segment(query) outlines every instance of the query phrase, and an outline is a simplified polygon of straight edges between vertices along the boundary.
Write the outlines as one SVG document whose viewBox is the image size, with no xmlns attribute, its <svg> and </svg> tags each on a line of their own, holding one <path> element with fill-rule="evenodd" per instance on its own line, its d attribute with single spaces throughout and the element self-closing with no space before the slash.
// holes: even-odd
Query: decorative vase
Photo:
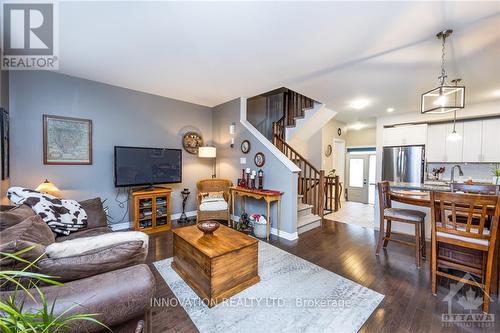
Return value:
<svg viewBox="0 0 500 333">
<path fill-rule="evenodd" d="M 500 176 L 493 176 L 492 180 L 492 184 L 499 185 L 500 185 Z"/>
</svg>

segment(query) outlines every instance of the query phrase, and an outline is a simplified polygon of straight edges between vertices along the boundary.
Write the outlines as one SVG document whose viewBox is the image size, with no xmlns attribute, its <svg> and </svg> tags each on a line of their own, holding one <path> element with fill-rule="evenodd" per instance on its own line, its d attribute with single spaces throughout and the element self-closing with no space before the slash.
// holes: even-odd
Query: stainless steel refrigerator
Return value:
<svg viewBox="0 0 500 333">
<path fill-rule="evenodd" d="M 387 147 L 383 147 L 382 174 L 382 180 L 398 182 L 419 183 L 424 183 L 425 151 L 425 147 L 421 145 L 417 146 L 409 146 Z"/>
</svg>

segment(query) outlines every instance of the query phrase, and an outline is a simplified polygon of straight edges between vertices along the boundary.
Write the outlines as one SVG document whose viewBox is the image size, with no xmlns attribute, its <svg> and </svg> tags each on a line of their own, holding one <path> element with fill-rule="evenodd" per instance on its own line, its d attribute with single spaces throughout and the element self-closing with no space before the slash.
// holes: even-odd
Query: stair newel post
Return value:
<svg viewBox="0 0 500 333">
<path fill-rule="evenodd" d="M 321 218 L 321 225 L 323 224 L 324 208 L 324 203 L 325 199 L 324 194 L 325 174 L 325 170 L 320 170 L 319 173 L 319 184 L 318 189 L 319 193 L 318 198 L 319 196 L 319 210 L 318 214 Z"/>
</svg>

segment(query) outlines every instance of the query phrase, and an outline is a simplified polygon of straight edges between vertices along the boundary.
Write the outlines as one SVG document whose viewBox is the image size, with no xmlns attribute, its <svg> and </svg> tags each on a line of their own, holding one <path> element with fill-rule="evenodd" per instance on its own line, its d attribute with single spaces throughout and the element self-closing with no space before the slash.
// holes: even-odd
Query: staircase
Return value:
<svg viewBox="0 0 500 333">
<path fill-rule="evenodd" d="M 298 195 L 298 201 L 297 205 L 298 209 L 297 220 L 297 233 L 300 234 L 320 226 L 321 224 L 322 217 L 318 215 L 313 213 L 312 210 L 314 206 L 303 202 L 303 195 Z"/>
<path fill-rule="evenodd" d="M 300 168 L 298 183 L 298 199 L 297 230 L 298 234 L 302 233 L 320 226 L 325 211 L 334 211 L 338 210 L 338 200 L 331 201 L 331 198 L 339 198 L 339 176 L 331 177 L 325 176 L 325 171 L 316 168 L 287 142 L 285 138 L 291 128 L 295 127 L 299 119 L 304 119 L 306 110 L 314 108 L 318 103 L 295 92 L 289 91 L 289 95 L 285 97 L 283 117 L 277 121 L 273 123 L 273 143 L 283 154 Z"/>
<path fill-rule="evenodd" d="M 268 131 L 262 120 L 254 121 L 257 130 L 264 135 L 292 162 L 301 170 L 298 175 L 297 234 L 302 233 L 320 226 L 325 212 L 338 210 L 338 201 L 331 198 L 339 198 L 339 178 L 325 176 L 325 170 L 319 170 L 292 147 L 289 139 L 295 137 L 303 137 L 309 133 L 314 133 L 335 115 L 334 111 L 327 109 L 324 105 L 298 93 L 285 88 L 281 88 L 253 98 L 259 98 L 266 97 L 266 107 L 269 108 L 269 96 L 273 96 L 273 108 L 266 109 L 266 114 L 272 109 L 275 121 L 271 121 L 272 131 Z M 255 117 L 259 114 L 250 114 Z M 249 115 L 247 112 L 247 120 Z"/>
</svg>

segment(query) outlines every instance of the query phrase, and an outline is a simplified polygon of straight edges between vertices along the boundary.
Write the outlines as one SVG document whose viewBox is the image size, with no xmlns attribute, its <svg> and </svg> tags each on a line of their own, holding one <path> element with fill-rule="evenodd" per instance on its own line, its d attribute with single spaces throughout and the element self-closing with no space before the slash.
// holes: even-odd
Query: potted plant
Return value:
<svg viewBox="0 0 500 333">
<path fill-rule="evenodd" d="M 251 234 L 253 229 L 252 226 L 252 225 L 247 213 L 245 212 L 243 212 L 240 216 L 239 222 L 237 223 L 236 228 L 237 230 L 242 232 L 246 234 Z"/>
<path fill-rule="evenodd" d="M 498 164 L 497 164 L 491 169 L 492 175 L 493 173 L 493 178 L 492 183 L 496 185 L 500 185 L 500 168 Z"/>
<path fill-rule="evenodd" d="M 14 286 L 14 292 L 9 296 L 0 300 L 0 327 L 2 332 L 11 333 L 25 332 L 36 333 L 48 333 L 63 332 L 67 331 L 69 326 L 72 322 L 84 320 L 94 322 L 102 326 L 110 331 L 108 327 L 101 323 L 95 318 L 96 314 L 76 314 L 70 315 L 69 311 L 78 306 L 76 302 L 62 313 L 58 315 L 53 312 L 55 303 L 49 304 L 43 292 L 38 286 L 41 282 L 47 285 L 62 285 L 62 283 L 56 281 L 50 276 L 29 271 L 34 267 L 37 260 L 30 262 L 21 258 L 22 254 L 29 251 L 34 247 L 30 247 L 13 254 L 7 253 L 0 253 L 0 261 L 8 260 L 12 260 L 27 264 L 22 270 L 13 269 L 13 270 L 0 269 L 0 287 L 5 287 L 6 283 Z M 40 304 L 39 309 L 35 310 L 24 307 L 25 298 L 29 298 Z"/>
</svg>

